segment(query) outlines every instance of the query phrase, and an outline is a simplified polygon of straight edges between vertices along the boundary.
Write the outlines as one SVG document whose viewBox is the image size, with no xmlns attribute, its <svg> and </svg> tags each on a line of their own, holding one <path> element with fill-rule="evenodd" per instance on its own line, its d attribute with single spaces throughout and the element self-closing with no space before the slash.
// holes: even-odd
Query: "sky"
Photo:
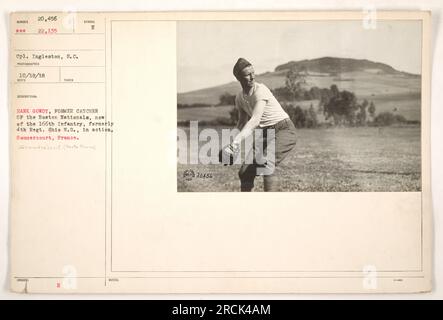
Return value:
<svg viewBox="0 0 443 320">
<path fill-rule="evenodd" d="M 198 21 L 179 21 L 177 29 L 178 92 L 185 92 L 218 85 L 233 81 L 232 68 L 239 57 L 244 57 L 253 64 L 257 74 L 274 70 L 276 66 L 291 61 L 320 58 L 324 56 L 361 59 L 366 59 L 387 64 L 398 70 L 417 74 L 421 73 L 421 23 L 417 21 L 377 21 L 375 29 L 364 29 L 361 20 L 357 21 Z"/>
</svg>

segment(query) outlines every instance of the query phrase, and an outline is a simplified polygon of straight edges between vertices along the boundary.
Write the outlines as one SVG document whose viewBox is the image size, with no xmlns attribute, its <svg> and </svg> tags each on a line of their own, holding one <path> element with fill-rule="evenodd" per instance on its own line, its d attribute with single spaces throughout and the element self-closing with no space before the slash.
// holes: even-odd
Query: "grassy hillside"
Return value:
<svg viewBox="0 0 443 320">
<path fill-rule="evenodd" d="M 343 192 L 405 192 L 421 190 L 420 133 L 420 126 L 397 127 L 380 128 L 371 127 L 357 128 L 334 128 L 313 130 L 307 129 L 297 130 L 297 145 L 282 164 L 280 180 L 282 191 L 315 192 L 330 192 L 334 191 Z M 178 191 L 189 192 L 205 192 L 240 191 L 240 186 L 238 175 L 239 165 L 223 166 L 219 164 L 196 165 L 177 163 L 177 185 Z M 197 174 L 209 174 L 210 178 L 205 179 L 197 178 L 187 181 L 184 177 L 185 170 L 192 170 Z M 263 191 L 263 181 L 262 177 L 257 177 L 255 191 Z M 185 150 L 189 144 L 188 140 L 178 141 Z M 199 155 L 188 152 L 189 157 L 197 158 Z M 207 142 L 199 142 L 203 145 Z"/>
<path fill-rule="evenodd" d="M 420 76 L 398 71 L 387 65 L 366 60 L 331 58 L 321 58 L 312 60 L 305 60 L 297 62 L 291 62 L 276 67 L 275 72 L 268 72 L 257 76 L 257 81 L 265 84 L 271 89 L 284 86 L 286 73 L 291 66 L 296 66 L 306 72 L 307 88 L 315 86 L 322 88 L 329 88 L 332 84 L 336 84 L 340 90 L 348 90 L 354 92 L 359 100 L 367 99 L 373 100 L 377 108 L 377 112 L 389 111 L 404 115 L 409 120 L 420 120 L 420 104 L 421 80 Z M 240 89 L 239 83 L 235 81 L 218 86 L 185 93 L 178 94 L 178 103 L 183 104 L 203 103 L 214 105 L 218 104 L 220 95 L 224 93 L 236 94 Z M 201 110 L 200 116 L 209 118 L 210 114 L 206 115 L 207 110 Z"/>
</svg>

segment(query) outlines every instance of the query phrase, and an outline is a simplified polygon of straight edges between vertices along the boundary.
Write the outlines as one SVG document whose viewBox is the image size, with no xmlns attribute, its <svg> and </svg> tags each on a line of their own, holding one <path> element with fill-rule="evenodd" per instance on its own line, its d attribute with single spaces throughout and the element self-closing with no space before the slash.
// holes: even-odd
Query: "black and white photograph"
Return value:
<svg viewBox="0 0 443 320">
<path fill-rule="evenodd" d="M 8 236 L 4 252 L 9 266 L 4 275 L 7 295 L 122 294 L 239 296 L 272 295 L 290 297 L 299 294 L 407 294 L 434 295 L 440 263 L 436 218 L 432 193 L 439 194 L 435 158 L 440 150 L 432 139 L 440 128 L 439 71 L 443 55 L 436 49 L 434 24 L 443 11 L 425 7 L 419 10 L 363 8 L 311 10 L 179 11 L 118 11 L 113 12 L 15 11 L 9 13 L 8 44 L 8 139 L 10 175 L 7 198 Z M 178 303 L 167 314 L 210 316 L 220 308 L 196 309 L 197 305 Z M 275 314 L 273 309 L 250 306 L 256 315 Z M 241 307 L 227 307 L 226 316 L 240 314 Z"/>
<path fill-rule="evenodd" d="M 179 21 L 177 28 L 177 192 L 412 192 L 421 191 L 421 120 L 422 26 L 419 20 L 346 20 L 332 20 L 304 21 Z"/>
</svg>

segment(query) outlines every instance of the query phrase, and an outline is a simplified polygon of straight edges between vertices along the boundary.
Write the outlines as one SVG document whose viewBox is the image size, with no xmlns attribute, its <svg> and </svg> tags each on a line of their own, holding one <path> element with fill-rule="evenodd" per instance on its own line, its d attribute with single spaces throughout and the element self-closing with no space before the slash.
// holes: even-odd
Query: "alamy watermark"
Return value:
<svg viewBox="0 0 443 320">
<path fill-rule="evenodd" d="M 363 17 L 362 24 L 364 29 L 369 30 L 375 30 L 377 27 L 377 11 L 375 6 L 373 5 L 365 5 L 363 9 Z"/>
<path fill-rule="evenodd" d="M 178 150 L 177 160 L 179 164 L 201 164 L 205 165 L 212 164 L 219 164 L 220 162 L 218 154 L 221 149 L 232 143 L 234 139 L 240 132 L 237 128 L 217 130 L 213 128 L 206 128 L 200 131 L 198 127 L 198 121 L 190 121 L 189 131 L 182 128 L 177 128 Z M 274 171 L 275 157 L 275 129 L 271 128 L 256 128 L 251 135 L 247 136 L 241 144 L 238 153 L 243 156 L 235 157 L 233 164 L 257 164 L 257 174 L 270 174 Z"/>
<path fill-rule="evenodd" d="M 62 280 L 62 287 L 65 289 L 72 289 L 72 290 L 77 288 L 77 271 L 75 267 L 71 265 L 65 265 L 62 271 L 64 276 Z"/>
<path fill-rule="evenodd" d="M 365 289 L 372 290 L 377 289 L 377 269 L 375 266 L 371 265 L 365 265 L 363 268 L 363 288 Z"/>
</svg>

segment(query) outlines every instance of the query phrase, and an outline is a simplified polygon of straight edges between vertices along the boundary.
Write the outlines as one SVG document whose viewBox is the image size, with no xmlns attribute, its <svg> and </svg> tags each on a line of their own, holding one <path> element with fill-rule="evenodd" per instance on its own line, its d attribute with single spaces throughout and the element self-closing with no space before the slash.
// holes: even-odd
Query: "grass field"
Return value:
<svg viewBox="0 0 443 320">
<path fill-rule="evenodd" d="M 387 95 L 371 97 L 364 97 L 369 101 L 373 101 L 376 106 L 376 114 L 383 112 L 389 112 L 402 115 L 408 120 L 421 121 L 421 100 L 420 93 L 404 93 L 406 94 L 391 95 Z"/>
<path fill-rule="evenodd" d="M 364 96 L 358 99 L 360 103 L 364 99 L 374 102 L 376 107 L 376 114 L 383 112 L 390 112 L 396 114 L 403 115 L 408 120 L 421 121 L 421 98 L 419 93 L 388 94 L 376 96 Z M 209 121 L 214 120 L 218 117 L 222 117 L 229 118 L 229 112 L 234 106 L 216 106 L 213 107 L 181 108 L 177 109 L 177 117 L 179 121 L 188 120 L 200 120 Z M 312 104 L 316 109 L 318 104 L 318 100 L 310 100 L 306 101 L 297 101 L 294 105 L 298 105 L 304 109 L 307 109 Z M 319 121 L 323 120 L 323 115 L 319 115 Z"/>
<path fill-rule="evenodd" d="M 229 111 L 235 106 L 231 105 L 221 105 L 223 106 L 205 107 L 200 107 L 178 108 L 177 111 L 177 120 L 180 121 L 188 120 L 209 121 L 214 120 L 219 117 L 230 118 Z M 307 110 L 311 104 L 316 107 L 317 107 L 319 100 L 307 100 L 305 101 L 299 101 L 295 104 Z"/>
<path fill-rule="evenodd" d="M 182 108 L 177 109 L 177 117 L 178 121 L 188 120 L 209 121 L 214 120 L 218 117 L 223 117 L 228 118 L 230 117 L 229 112 L 234 106 L 225 105 L 227 106 L 205 107 Z"/>
<path fill-rule="evenodd" d="M 337 191 L 341 192 L 354 191 L 378 191 L 382 192 L 395 191 L 421 191 L 420 126 L 414 126 L 378 128 L 374 127 L 353 128 L 299 129 L 296 149 L 285 160 L 280 169 L 281 191 L 320 192 Z M 221 165 L 197 165 L 177 164 L 177 179 L 178 191 L 195 192 L 239 191 L 239 180 L 237 174 L 239 165 L 225 167 Z M 255 191 L 263 191 L 263 181 L 262 177 L 257 177 Z M 196 176 L 191 179 L 184 179 L 184 171 L 192 169 Z"/>
</svg>

